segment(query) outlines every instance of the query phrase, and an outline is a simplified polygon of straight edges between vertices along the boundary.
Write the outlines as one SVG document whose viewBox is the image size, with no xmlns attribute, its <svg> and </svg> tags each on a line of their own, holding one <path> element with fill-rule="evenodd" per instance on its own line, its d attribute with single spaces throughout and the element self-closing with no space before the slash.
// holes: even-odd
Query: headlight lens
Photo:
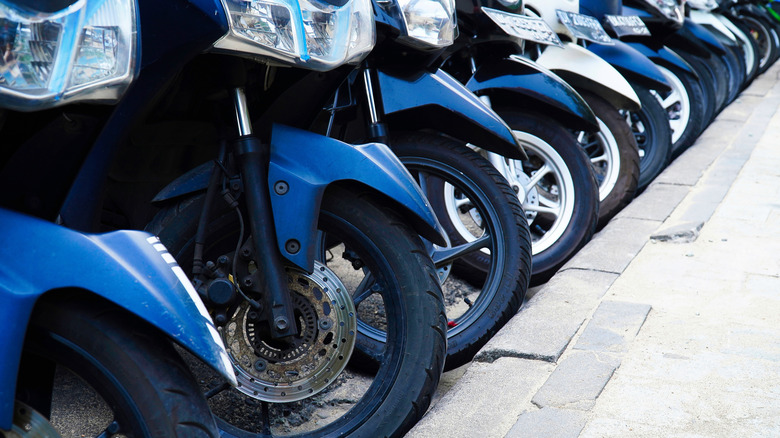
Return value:
<svg viewBox="0 0 780 438">
<path fill-rule="evenodd" d="M 135 0 L 78 0 L 63 10 L 51 13 L 41 13 L 0 3 L 0 107 L 31 111 L 75 101 L 88 101 L 111 104 L 120 98 L 135 75 L 136 37 Z"/>
<path fill-rule="evenodd" d="M 401 10 L 406 33 L 400 37 L 406 42 L 411 45 L 423 48 L 436 48 L 450 46 L 458 35 L 456 13 L 454 0 L 397 0 Z"/>
<path fill-rule="evenodd" d="M 668 18 L 676 21 L 680 23 L 684 22 L 684 15 L 682 6 L 678 4 L 677 0 L 644 0 L 649 4 L 658 10 Z"/>
<path fill-rule="evenodd" d="M 221 0 L 229 16 L 230 32 L 213 46 L 217 49 L 250 54 L 265 57 L 315 70 L 328 70 L 343 64 L 357 62 L 371 50 L 375 42 L 375 29 L 370 0 L 348 0 L 340 6 L 317 0 Z"/>
</svg>

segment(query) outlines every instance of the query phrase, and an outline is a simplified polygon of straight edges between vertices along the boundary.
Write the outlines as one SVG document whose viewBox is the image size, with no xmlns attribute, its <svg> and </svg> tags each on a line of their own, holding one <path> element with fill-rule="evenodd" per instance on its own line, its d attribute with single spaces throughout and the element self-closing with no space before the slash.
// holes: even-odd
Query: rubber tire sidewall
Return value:
<svg viewBox="0 0 780 438">
<path fill-rule="evenodd" d="M 465 329 L 454 335 L 452 329 L 448 329 L 447 359 L 445 365 L 445 371 L 467 364 L 485 343 L 516 313 L 523 301 L 530 282 L 532 256 L 528 225 L 518 198 L 507 182 L 487 160 L 466 146 L 446 137 L 416 132 L 393 135 L 389 143 L 398 157 L 405 163 L 414 158 L 423 158 L 451 166 L 460 177 L 468 180 L 482 191 L 481 198 L 494 201 L 486 208 L 493 211 L 490 221 L 495 222 L 502 231 L 501 237 L 504 241 L 505 253 L 501 258 L 501 265 L 499 283 L 489 303 L 476 320 Z M 439 216 L 439 221 L 445 229 L 454 245 L 465 243 L 450 222 L 446 214 L 436 207 L 439 203 L 435 200 L 429 200 Z M 464 264 L 454 267 L 453 271 L 473 269 L 477 268 Z"/>
<path fill-rule="evenodd" d="M 603 228 L 607 222 L 632 201 L 635 196 L 639 177 L 639 156 L 635 138 L 630 127 L 618 110 L 602 98 L 590 92 L 584 90 L 579 92 L 600 120 L 606 125 L 617 142 L 620 162 L 618 178 L 615 185 L 606 198 L 599 203 L 599 218 L 597 228 Z"/>
<path fill-rule="evenodd" d="M 646 135 L 650 137 L 648 141 L 650 152 L 646 152 L 645 157 L 640 160 L 640 173 L 637 188 L 638 192 L 643 190 L 670 164 L 672 149 L 670 128 L 666 111 L 653 94 L 646 87 L 636 84 L 632 84 L 635 91 L 640 100 L 642 107 L 638 114 L 644 122 Z"/>
<path fill-rule="evenodd" d="M 85 294 L 76 294 L 69 300 L 54 300 L 42 299 L 35 308 L 25 345 L 25 352 L 47 359 L 64 366 L 93 387 L 122 421 L 129 422 L 136 436 L 156 437 L 217 437 L 218 432 L 205 399 L 188 369 L 169 341 L 147 327 L 145 322 L 121 309 L 92 297 L 96 301 L 88 301 Z"/>
</svg>

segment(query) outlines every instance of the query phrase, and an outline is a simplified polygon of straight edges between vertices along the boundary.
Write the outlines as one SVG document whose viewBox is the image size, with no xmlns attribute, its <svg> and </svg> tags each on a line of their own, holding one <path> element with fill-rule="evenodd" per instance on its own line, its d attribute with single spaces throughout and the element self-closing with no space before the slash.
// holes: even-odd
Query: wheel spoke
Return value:
<svg viewBox="0 0 780 438">
<path fill-rule="evenodd" d="M 524 205 L 524 211 L 531 211 L 539 213 L 548 213 L 557 216 L 560 214 L 560 206 L 551 207 L 547 207 L 539 205 Z"/>
<path fill-rule="evenodd" d="M 211 389 L 204 394 L 207 399 L 209 399 L 230 388 L 230 384 L 226 382 L 222 382 L 221 384 Z"/>
<path fill-rule="evenodd" d="M 492 242 L 492 237 L 487 234 L 471 242 L 450 248 L 445 248 L 434 251 L 432 258 L 437 268 L 451 263 L 456 259 L 468 254 L 488 247 Z"/>
<path fill-rule="evenodd" d="M 541 167 L 532 175 L 527 183 L 524 188 L 526 193 L 530 192 L 530 190 L 540 182 L 543 177 L 552 171 L 551 167 L 545 163 L 545 164 Z"/>
<path fill-rule="evenodd" d="M 606 154 L 602 154 L 602 155 L 591 157 L 590 160 L 592 164 L 595 164 L 608 161 Z"/>
<path fill-rule="evenodd" d="M 469 206 L 473 205 L 473 204 L 469 198 L 465 197 L 461 198 L 456 198 L 455 201 L 455 206 L 459 211 L 463 211 L 465 210 L 461 208 L 464 206 Z"/>
<path fill-rule="evenodd" d="M 369 274 L 364 276 L 360 283 L 356 288 L 356 290 L 353 296 L 353 301 L 356 307 L 364 300 L 377 291 L 375 285 L 376 284 L 370 272 Z"/>
</svg>

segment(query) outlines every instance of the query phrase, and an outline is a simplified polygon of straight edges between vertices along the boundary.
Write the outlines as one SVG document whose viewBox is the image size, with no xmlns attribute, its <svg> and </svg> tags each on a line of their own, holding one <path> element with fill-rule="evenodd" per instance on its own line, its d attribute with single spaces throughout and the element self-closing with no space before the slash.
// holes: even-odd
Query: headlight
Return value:
<svg viewBox="0 0 780 438">
<path fill-rule="evenodd" d="M 342 2 L 311 0 L 220 0 L 228 13 L 230 31 L 214 45 L 216 49 L 255 55 L 315 70 L 329 70 L 346 63 L 357 63 L 372 49 L 375 42 L 375 28 L 370 0 L 347 0 Z"/>
<path fill-rule="evenodd" d="M 78 0 L 66 8 L 58 12 L 44 13 L 0 3 L 0 107 L 29 111 L 50 107 L 74 101 L 89 101 L 103 103 L 115 102 L 120 98 L 136 73 L 136 33 L 135 0 Z"/>
<path fill-rule="evenodd" d="M 644 0 L 651 6 L 660 11 L 663 15 L 672 20 L 682 23 L 684 19 L 683 7 L 675 0 Z"/>
<path fill-rule="evenodd" d="M 400 38 L 411 45 L 423 48 L 434 48 L 450 46 L 458 35 L 455 0 L 397 0 L 401 10 L 406 32 Z"/>
</svg>

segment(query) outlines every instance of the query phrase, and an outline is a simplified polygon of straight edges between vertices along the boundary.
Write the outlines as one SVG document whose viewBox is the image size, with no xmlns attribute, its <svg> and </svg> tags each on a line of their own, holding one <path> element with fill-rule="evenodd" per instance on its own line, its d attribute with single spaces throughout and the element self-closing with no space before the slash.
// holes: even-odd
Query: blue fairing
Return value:
<svg viewBox="0 0 780 438">
<path fill-rule="evenodd" d="M 407 130 L 426 128 L 436 130 L 504 156 L 516 159 L 527 159 L 525 153 L 517 144 L 512 131 L 498 115 L 462 84 L 442 70 L 431 73 L 421 69 L 400 77 L 380 68 L 377 75 L 384 112 L 390 122 L 395 123 Z"/>
<path fill-rule="evenodd" d="M 657 49 L 651 48 L 641 43 L 635 42 L 628 42 L 627 44 L 636 49 L 645 56 L 651 60 L 654 64 L 665 67 L 674 66 L 694 76 L 698 79 L 699 77 L 695 70 L 684 60 L 668 49 L 664 47 Z"/>
<path fill-rule="evenodd" d="M 35 303 L 44 293 L 53 293 L 65 289 L 78 289 L 90 292 L 109 301 L 139 317 L 169 336 L 173 340 L 213 367 L 229 380 L 235 382 L 235 376 L 218 334 L 202 303 L 183 272 L 155 237 L 139 231 L 121 231 L 98 235 L 82 234 L 54 224 L 0 209 L 0 243 L 4 256 L 0 258 L 0 319 L 5 326 L 0 341 L 0 430 L 10 428 L 15 395 L 15 385 L 26 328 Z"/>
<path fill-rule="evenodd" d="M 678 33 L 685 37 L 704 44 L 709 49 L 719 56 L 725 55 L 728 51 L 713 34 L 703 26 L 694 22 L 690 19 L 686 18 L 682 29 L 678 30 Z"/>
<path fill-rule="evenodd" d="M 577 130 L 598 131 L 598 124 L 595 116 L 590 108 L 580 95 L 568 84 L 554 74 L 523 58 L 503 59 L 482 64 L 465 86 L 477 95 L 488 95 L 495 99 L 501 98 L 513 106 L 521 106 L 552 116 L 569 127 Z"/>
<path fill-rule="evenodd" d="M 671 85 L 663 74 L 653 62 L 646 56 L 639 51 L 627 44 L 621 41 L 613 40 L 614 45 L 589 44 L 587 49 L 602 58 L 614 67 L 632 83 L 638 83 L 652 90 L 655 90 L 662 94 L 670 93 L 671 89 Z"/>
<path fill-rule="evenodd" d="M 437 244 L 445 244 L 443 230 L 425 197 L 414 180 L 387 146 L 377 143 L 361 145 L 352 145 L 316 134 L 282 125 L 273 125 L 269 171 L 269 188 L 273 187 L 277 181 L 285 181 L 290 189 L 282 196 L 270 190 L 274 221 L 279 249 L 287 259 L 309 272 L 313 269 L 317 220 L 323 196 L 328 185 L 338 181 L 355 181 L 372 188 L 392 199 L 403 208 L 398 211 L 407 218 L 418 234 Z M 160 192 L 153 201 L 158 203 L 207 189 L 212 163 L 206 163 L 175 180 Z M 302 251 L 292 255 L 285 249 L 285 241 L 294 239 L 301 243 Z"/>
</svg>

